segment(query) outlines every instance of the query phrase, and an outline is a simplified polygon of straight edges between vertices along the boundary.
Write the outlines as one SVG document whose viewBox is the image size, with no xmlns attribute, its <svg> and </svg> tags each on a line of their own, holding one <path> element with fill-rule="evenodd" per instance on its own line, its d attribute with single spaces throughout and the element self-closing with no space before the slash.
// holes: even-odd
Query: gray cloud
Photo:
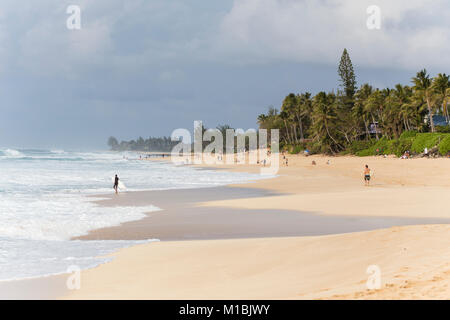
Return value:
<svg viewBox="0 0 450 320">
<path fill-rule="evenodd" d="M 362 0 L 358 1 L 338 0 L 319 1 L 309 0 L 300 1 L 292 0 L 247 0 L 245 1 L 236 1 L 228 14 L 222 20 L 219 40 L 221 50 L 250 61 L 257 61 L 264 63 L 275 60 L 306 62 L 333 63 L 344 46 L 350 48 L 355 61 L 361 66 L 370 67 L 402 67 L 406 69 L 416 69 L 426 65 L 444 68 L 450 65 L 448 34 L 450 30 L 450 11 L 446 0 L 399 0 L 395 1 L 385 0 L 372 1 Z M 374 3 L 381 8 L 382 26 L 380 30 L 369 30 L 366 26 L 367 15 L 365 10 Z"/>
<path fill-rule="evenodd" d="M 254 0 L 218 1 L 194 0 L 189 2 L 181 0 L 59 0 L 21 1 L 3 0 L 0 5 L 0 146 L 103 147 L 105 139 L 111 134 L 126 139 L 142 136 L 168 134 L 176 127 L 191 127 L 193 120 L 201 119 L 211 126 L 225 122 L 244 128 L 254 127 L 257 114 L 265 111 L 268 105 L 278 106 L 288 92 L 331 90 L 337 86 L 336 66 L 343 47 L 347 47 L 355 63 L 360 83 L 367 81 L 382 86 L 408 81 L 416 70 L 426 67 L 445 73 L 449 63 L 447 36 L 450 25 L 448 6 L 444 0 L 377 1 L 382 10 L 382 30 L 372 31 L 365 29 L 366 10 L 371 1 Z M 81 5 L 82 11 L 82 30 L 71 31 L 66 28 L 66 9 L 69 4 Z"/>
</svg>

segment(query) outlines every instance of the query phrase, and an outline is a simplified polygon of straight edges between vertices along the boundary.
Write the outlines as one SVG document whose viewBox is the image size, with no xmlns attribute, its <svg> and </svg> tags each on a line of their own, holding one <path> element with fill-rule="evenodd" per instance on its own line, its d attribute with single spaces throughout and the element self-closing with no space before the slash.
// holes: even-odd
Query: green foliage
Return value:
<svg viewBox="0 0 450 320">
<path fill-rule="evenodd" d="M 384 152 L 385 152 L 388 147 L 388 141 L 386 138 L 382 138 L 372 145 L 366 149 L 356 152 L 357 157 L 358 156 L 369 156 L 385 154 Z"/>
<path fill-rule="evenodd" d="M 289 147 L 288 152 L 291 154 L 298 154 L 306 149 L 305 145 L 304 144 L 300 144 L 298 145 L 294 145 Z"/>
<path fill-rule="evenodd" d="M 356 155 L 361 156 L 386 155 L 393 154 L 399 157 L 399 156 L 403 155 L 405 151 L 411 150 L 411 148 L 414 138 L 405 138 L 395 139 L 389 140 L 385 138 L 382 138 L 375 143 L 371 146 L 363 150 L 356 152 Z"/>
<path fill-rule="evenodd" d="M 439 145 L 439 153 L 444 156 L 448 154 L 450 154 L 450 134 L 447 135 L 442 139 Z"/>
<path fill-rule="evenodd" d="M 329 154 L 330 152 L 329 145 L 327 144 L 323 144 L 318 141 L 308 144 L 308 149 L 309 147 L 310 154 Z"/>
<path fill-rule="evenodd" d="M 348 154 L 356 154 L 361 151 L 369 148 L 373 145 L 374 145 L 376 141 L 374 140 L 358 140 L 354 141 L 347 147 L 346 152 Z"/>
<path fill-rule="evenodd" d="M 117 139 L 111 136 L 108 140 L 108 144 L 113 151 L 155 151 L 170 152 L 175 145 L 179 143 L 178 141 L 172 141 L 170 137 L 165 137 L 159 138 L 151 137 L 147 139 L 140 137 L 136 140 L 126 141 L 122 141 L 118 143 Z"/>
<path fill-rule="evenodd" d="M 436 132 L 441 133 L 450 133 L 450 125 L 446 126 L 436 126 Z"/>
<path fill-rule="evenodd" d="M 413 152 L 419 153 L 423 152 L 425 148 L 431 149 L 432 148 L 439 145 L 440 141 L 447 135 L 444 133 L 419 133 L 414 140 L 414 141 L 411 148 Z"/>
<path fill-rule="evenodd" d="M 439 145 L 439 151 L 441 155 L 446 155 L 450 149 L 450 134 L 428 133 L 422 133 L 416 134 L 409 132 L 403 135 L 398 139 L 394 139 L 390 140 L 383 138 L 367 148 L 354 153 L 359 156 L 369 156 L 387 154 L 393 154 L 399 157 L 407 151 L 411 151 L 415 153 L 422 153 L 426 146 L 426 148 L 430 149 Z"/>
<path fill-rule="evenodd" d="M 416 136 L 418 132 L 416 131 L 405 131 L 401 134 L 400 139 L 412 138 L 416 137 Z"/>
<path fill-rule="evenodd" d="M 426 148 L 430 149 L 438 145 L 445 134 L 450 133 L 450 127 L 437 127 L 424 120 L 431 119 L 438 109 L 447 119 L 450 102 L 450 76 L 439 74 L 433 79 L 425 70 L 420 70 L 412 80 L 412 86 L 398 84 L 393 88 L 375 88 L 368 84 L 364 84 L 357 90 L 356 79 L 349 53 L 344 49 L 338 69 L 342 89 L 330 92 L 321 91 L 314 96 L 308 93 L 290 93 L 284 99 L 281 105 L 281 112 L 273 108 L 258 117 L 259 126 L 263 129 L 279 129 L 281 145 L 291 146 L 290 152 L 296 153 L 301 149 L 294 146 L 308 140 L 307 147 L 312 153 L 371 155 L 393 154 L 400 156 L 406 151 L 421 153 Z M 435 135 L 422 135 L 431 130 Z"/>
<path fill-rule="evenodd" d="M 410 151 L 411 149 L 414 138 L 399 138 L 401 139 L 392 140 L 391 139 L 389 151 L 388 149 L 389 154 L 394 154 L 398 157 L 402 156 L 406 151 Z"/>
<path fill-rule="evenodd" d="M 340 78 L 341 84 L 344 89 L 346 95 L 349 99 L 355 94 L 356 88 L 356 79 L 352 63 L 349 55 L 346 48 L 344 50 L 339 64 L 338 73 Z"/>
</svg>

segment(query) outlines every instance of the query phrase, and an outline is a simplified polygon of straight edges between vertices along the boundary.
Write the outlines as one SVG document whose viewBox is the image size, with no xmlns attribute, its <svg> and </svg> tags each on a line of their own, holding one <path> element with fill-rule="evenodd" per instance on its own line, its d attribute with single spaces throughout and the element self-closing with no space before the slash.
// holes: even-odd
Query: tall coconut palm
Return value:
<svg viewBox="0 0 450 320">
<path fill-rule="evenodd" d="M 448 110 L 447 108 L 450 97 L 450 76 L 448 75 L 439 73 L 434 79 L 433 82 L 432 86 L 438 100 L 442 107 L 442 111 L 445 117 L 447 122 L 449 121 L 449 117 Z"/>
<path fill-rule="evenodd" d="M 288 143 L 292 143 L 291 135 L 290 135 L 289 131 L 288 122 L 289 118 L 289 114 L 285 111 L 281 111 L 279 115 L 280 119 L 282 119 L 283 122 L 285 127 L 286 133 L 286 140 Z"/>
<path fill-rule="evenodd" d="M 393 95 L 399 105 L 399 115 L 403 122 L 405 130 L 412 130 L 411 119 L 415 119 L 417 111 L 413 104 L 412 95 L 413 95 L 412 90 L 409 86 L 403 86 L 399 84 L 395 88 Z"/>
<path fill-rule="evenodd" d="M 435 128 L 433 118 L 432 102 L 434 90 L 432 84 L 433 80 L 427 73 L 426 68 L 417 73 L 415 77 L 411 78 L 414 85 L 413 88 L 419 95 L 423 97 L 427 104 L 429 120 L 430 122 L 431 131 L 435 133 Z"/>
<path fill-rule="evenodd" d="M 354 97 L 355 101 L 354 105 L 352 109 L 352 116 L 356 121 L 358 123 L 364 125 L 365 132 L 366 138 L 370 138 L 369 125 L 369 114 L 366 112 L 364 107 L 373 91 L 373 87 L 368 84 L 364 84 L 356 93 Z"/>
<path fill-rule="evenodd" d="M 302 141 L 305 137 L 306 126 L 309 121 L 307 120 L 310 118 L 312 110 L 312 103 L 311 94 L 308 92 L 301 94 L 297 96 L 296 117 L 299 125 L 300 137 Z"/>
<path fill-rule="evenodd" d="M 296 94 L 291 93 L 287 96 L 286 96 L 283 102 L 281 110 L 283 114 L 283 119 L 285 122 L 287 133 L 291 137 L 288 139 L 292 142 L 298 142 L 298 137 L 296 127 L 296 111 L 298 103 L 298 98 Z"/>
<path fill-rule="evenodd" d="M 313 129 L 315 138 L 320 140 L 328 137 L 332 142 L 335 147 L 334 149 L 332 145 L 328 145 L 328 148 L 334 153 L 336 147 L 338 151 L 343 149 L 343 146 L 339 142 L 332 132 L 332 126 L 336 123 L 337 117 L 335 108 L 336 100 L 336 96 L 332 93 L 328 94 L 325 92 L 320 92 L 314 97 L 313 102 L 314 109 L 313 112 Z"/>
<path fill-rule="evenodd" d="M 386 125 L 391 131 L 394 137 L 394 138 L 398 138 L 403 130 L 403 128 L 406 128 L 407 126 L 403 110 L 409 101 L 409 96 L 408 87 L 405 87 L 399 84 L 397 84 L 393 90 L 391 90 L 389 95 L 386 99 L 386 110 L 384 111 L 386 116 L 385 118 L 390 120 L 386 121 Z"/>
<path fill-rule="evenodd" d="M 383 119 L 382 115 L 386 99 L 386 91 L 382 91 L 378 89 L 377 89 L 371 93 L 366 102 L 364 106 L 364 111 L 368 113 L 372 119 L 373 124 L 374 123 L 380 123 Z M 376 139 L 378 140 L 379 139 L 378 132 L 378 126 L 375 131 Z"/>
</svg>

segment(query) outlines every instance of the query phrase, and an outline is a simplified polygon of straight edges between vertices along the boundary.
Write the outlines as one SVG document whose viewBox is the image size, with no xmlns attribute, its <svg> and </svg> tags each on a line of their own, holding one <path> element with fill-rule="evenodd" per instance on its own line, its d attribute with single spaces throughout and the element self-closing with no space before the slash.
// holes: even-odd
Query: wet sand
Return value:
<svg viewBox="0 0 450 320">
<path fill-rule="evenodd" d="M 124 223 L 118 226 L 94 230 L 87 235 L 75 238 L 82 240 L 134 240 L 157 239 L 164 241 L 225 239 L 308 236 L 344 233 L 371 230 L 406 225 L 450 223 L 450 219 L 438 218 L 412 218 L 324 215 L 293 210 L 267 209 L 249 209 L 229 208 L 217 206 L 198 206 L 204 203 L 215 203 L 222 200 L 233 201 L 265 198 L 268 202 L 272 198 L 288 196 L 285 194 L 259 188 L 241 187 L 224 187 L 172 190 L 133 192 L 116 195 L 101 195 L 105 200 L 95 201 L 101 206 L 133 205 L 138 206 L 155 205 L 163 211 L 150 212 L 144 219 Z"/>
<path fill-rule="evenodd" d="M 68 275 L 56 275 L 54 276 L 42 277 L 22 280 L 4 281 L 0 281 L 0 300 L 52 300 L 64 295 L 68 294 L 66 283 Z"/>
</svg>

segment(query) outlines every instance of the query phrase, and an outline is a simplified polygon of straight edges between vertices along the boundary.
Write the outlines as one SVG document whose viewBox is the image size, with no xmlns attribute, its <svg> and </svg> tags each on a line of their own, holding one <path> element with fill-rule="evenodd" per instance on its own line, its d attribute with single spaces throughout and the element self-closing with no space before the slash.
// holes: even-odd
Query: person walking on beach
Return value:
<svg viewBox="0 0 450 320">
<path fill-rule="evenodd" d="M 370 182 L 371 175 L 371 171 L 368 166 L 369 165 L 365 165 L 364 174 L 364 176 L 365 186 L 369 186 Z"/>
<path fill-rule="evenodd" d="M 114 185 L 113 187 L 115 191 L 116 194 L 118 194 L 119 178 L 117 175 L 116 173 L 114 181 Z"/>
</svg>

